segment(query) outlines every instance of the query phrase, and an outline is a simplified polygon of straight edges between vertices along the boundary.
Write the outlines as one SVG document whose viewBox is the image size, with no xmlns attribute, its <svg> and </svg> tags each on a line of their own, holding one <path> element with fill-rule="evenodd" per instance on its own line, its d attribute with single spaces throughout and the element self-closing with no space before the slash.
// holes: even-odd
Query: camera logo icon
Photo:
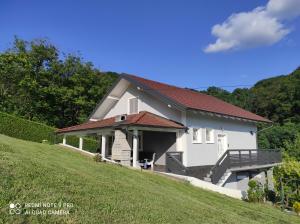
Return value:
<svg viewBox="0 0 300 224">
<path fill-rule="evenodd" d="M 21 214 L 21 209 L 22 207 L 20 203 L 11 203 L 9 206 L 10 210 L 9 211 L 10 214 L 14 214 L 18 215 Z"/>
</svg>

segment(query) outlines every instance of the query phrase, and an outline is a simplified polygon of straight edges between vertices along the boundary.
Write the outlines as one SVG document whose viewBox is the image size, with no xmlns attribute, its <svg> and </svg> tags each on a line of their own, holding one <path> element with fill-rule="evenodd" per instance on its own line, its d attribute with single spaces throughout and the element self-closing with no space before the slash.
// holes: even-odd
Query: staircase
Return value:
<svg viewBox="0 0 300 224">
<path fill-rule="evenodd" d="M 220 158 L 215 165 L 211 168 L 209 167 L 204 169 L 200 167 L 185 167 L 182 163 L 182 152 L 166 152 L 166 172 L 188 176 L 192 176 L 210 182 L 219 186 L 223 186 L 230 176 L 233 171 L 252 169 L 256 169 L 266 167 L 271 167 L 281 162 L 281 154 L 280 150 L 227 150 Z M 202 174 L 198 171 L 202 170 Z"/>
<path fill-rule="evenodd" d="M 227 150 L 217 162 L 216 164 L 210 171 L 204 179 L 204 180 L 220 186 L 223 186 L 231 174 L 231 171 L 245 168 L 249 168 L 249 169 L 257 167 L 267 166 L 271 166 L 277 164 L 281 162 L 281 154 L 280 150 Z"/>
<path fill-rule="evenodd" d="M 187 175 L 187 169 L 182 163 L 182 152 L 177 151 L 175 152 L 167 152 L 166 155 L 166 171 L 172 173 L 182 175 Z"/>
<path fill-rule="evenodd" d="M 223 186 L 232 173 L 230 170 L 226 170 L 222 177 L 219 180 L 216 184 L 216 185 L 221 186 Z M 211 178 L 212 172 L 211 170 L 207 175 L 208 176 L 204 177 L 204 180 L 208 182 L 212 182 Z"/>
<path fill-rule="evenodd" d="M 230 176 L 231 176 L 232 172 L 228 170 L 224 173 L 224 174 L 220 179 L 216 185 L 220 186 L 224 186 L 224 185 Z"/>
</svg>

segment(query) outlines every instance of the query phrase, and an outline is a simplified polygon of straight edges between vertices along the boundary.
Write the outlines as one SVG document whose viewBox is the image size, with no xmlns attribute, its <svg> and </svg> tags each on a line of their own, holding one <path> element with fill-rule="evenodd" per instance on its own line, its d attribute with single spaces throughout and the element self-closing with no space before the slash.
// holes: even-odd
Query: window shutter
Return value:
<svg viewBox="0 0 300 224">
<path fill-rule="evenodd" d="M 129 100 L 129 114 L 134 114 L 138 113 L 138 99 L 136 98 L 132 98 L 130 99 Z"/>
</svg>

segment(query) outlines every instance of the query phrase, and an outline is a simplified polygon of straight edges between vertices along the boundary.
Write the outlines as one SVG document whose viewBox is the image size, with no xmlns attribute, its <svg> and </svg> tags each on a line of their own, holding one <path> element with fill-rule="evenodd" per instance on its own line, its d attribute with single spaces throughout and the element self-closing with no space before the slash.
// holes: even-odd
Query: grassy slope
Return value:
<svg viewBox="0 0 300 224">
<path fill-rule="evenodd" d="M 54 146 L 24 141 L 0 135 L 0 223 L 108 223 L 249 223 L 299 223 L 300 218 L 286 214 L 270 206 L 258 204 L 251 204 L 226 197 L 221 195 L 196 188 L 184 183 L 146 172 L 136 171 L 109 164 L 97 163 L 91 159 L 74 152 Z M 75 205 L 69 216 L 42 216 L 8 215 L 8 206 L 9 202 L 60 202 L 71 202 Z"/>
</svg>

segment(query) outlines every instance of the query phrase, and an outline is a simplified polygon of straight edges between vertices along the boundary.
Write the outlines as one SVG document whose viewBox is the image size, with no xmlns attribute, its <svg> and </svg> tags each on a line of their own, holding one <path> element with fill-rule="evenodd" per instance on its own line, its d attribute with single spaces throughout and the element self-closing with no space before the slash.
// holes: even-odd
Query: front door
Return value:
<svg viewBox="0 0 300 224">
<path fill-rule="evenodd" d="M 224 134 L 218 134 L 217 143 L 218 141 L 218 157 L 220 157 L 226 152 L 228 148 L 227 141 L 227 136 Z"/>
</svg>

